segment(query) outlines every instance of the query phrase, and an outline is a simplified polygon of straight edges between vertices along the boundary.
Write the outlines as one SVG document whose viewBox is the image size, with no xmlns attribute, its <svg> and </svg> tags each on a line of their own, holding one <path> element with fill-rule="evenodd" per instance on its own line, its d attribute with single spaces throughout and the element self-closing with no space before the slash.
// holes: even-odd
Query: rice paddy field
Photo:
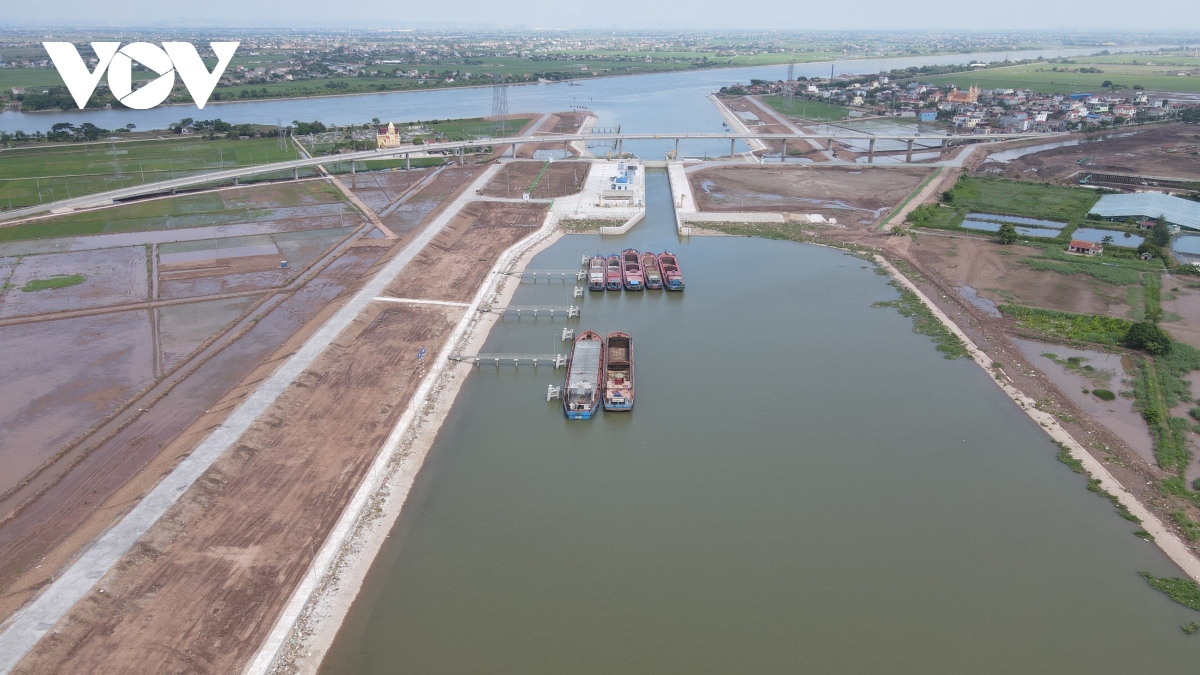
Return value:
<svg viewBox="0 0 1200 675">
<path fill-rule="evenodd" d="M 281 150 L 275 138 L 263 138 L 239 140 L 181 137 L 180 139 L 135 141 L 101 141 L 82 143 L 46 144 L 0 151 L 0 210 L 16 208 L 148 183 L 231 168 L 299 158 L 297 152 L 291 145 Z"/>
<path fill-rule="evenodd" d="M 919 81 L 940 86 L 953 84 L 963 89 L 975 84 L 983 89 L 1002 88 L 1027 89 L 1041 93 L 1067 93 L 1102 90 L 1106 81 L 1119 90 L 1130 91 L 1136 86 L 1147 90 L 1158 91 L 1200 93 L 1200 64 L 1174 65 L 1162 64 L 1153 57 L 1141 56 L 1136 64 L 1131 56 L 1109 57 L 1122 63 L 1111 63 L 1104 61 L 1104 57 L 1091 57 L 1066 64 L 1038 63 L 934 76 L 922 76 Z M 1200 61 L 1181 57 L 1169 57 L 1162 60 L 1173 64 L 1177 61 Z M 1100 72 L 1079 72 L 1082 68 Z"/>
</svg>

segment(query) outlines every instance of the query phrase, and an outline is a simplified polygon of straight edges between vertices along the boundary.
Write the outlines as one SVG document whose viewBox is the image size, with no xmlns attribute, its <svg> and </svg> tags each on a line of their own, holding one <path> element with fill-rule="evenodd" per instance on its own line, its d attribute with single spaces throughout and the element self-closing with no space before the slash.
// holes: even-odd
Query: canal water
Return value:
<svg viewBox="0 0 1200 675">
<path fill-rule="evenodd" d="M 914 673 L 1195 672 L 1200 643 L 1179 630 L 1198 615 L 1149 588 L 1136 572 L 1176 575 L 1178 570 L 1056 458 L 1051 440 L 969 360 L 948 361 L 894 309 L 871 306 L 898 293 L 860 259 L 835 250 L 787 242 L 727 237 L 676 238 L 665 173 L 650 172 L 647 220 L 620 238 L 570 234 L 536 257 L 530 269 L 572 269 L 584 254 L 633 248 L 679 253 L 687 291 L 588 294 L 576 330 L 629 331 L 635 340 L 637 399 L 633 413 L 603 413 L 589 422 L 566 421 L 558 402 L 545 402 L 546 385 L 561 383 L 562 370 L 485 368 L 470 374 L 393 531 L 323 666 L 325 675 L 376 673 Z M 564 321 L 507 319 L 492 331 L 485 352 L 544 352 L 556 349 Z M 570 284 L 521 286 L 513 304 L 569 304 Z"/>
</svg>

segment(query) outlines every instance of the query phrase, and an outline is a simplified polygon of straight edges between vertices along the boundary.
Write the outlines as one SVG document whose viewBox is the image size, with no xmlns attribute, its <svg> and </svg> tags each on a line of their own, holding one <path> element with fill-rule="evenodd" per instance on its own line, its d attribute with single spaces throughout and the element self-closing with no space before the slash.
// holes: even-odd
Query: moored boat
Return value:
<svg viewBox="0 0 1200 675">
<path fill-rule="evenodd" d="M 632 409 L 634 402 L 634 368 L 632 338 L 628 333 L 615 332 L 608 335 L 606 350 L 604 388 L 604 407 L 606 411 L 627 411 Z"/>
<path fill-rule="evenodd" d="M 641 291 L 644 287 L 644 277 L 643 270 L 638 250 L 633 249 L 626 249 L 621 253 L 622 261 L 622 271 L 624 286 L 626 290 L 635 291 Z"/>
<path fill-rule="evenodd" d="M 647 290 L 655 290 L 663 288 L 663 280 L 660 268 L 655 254 L 651 252 L 644 252 L 640 256 L 642 264 L 644 277 L 644 285 Z"/>
<path fill-rule="evenodd" d="M 589 291 L 605 291 L 605 272 L 606 262 L 604 256 L 598 254 L 590 258 L 589 262 L 588 283 Z"/>
<path fill-rule="evenodd" d="M 607 263 L 605 280 L 606 290 L 621 291 L 623 282 L 622 273 L 622 265 L 621 256 L 614 254 L 607 257 Z"/>
<path fill-rule="evenodd" d="M 684 279 L 675 254 L 668 252 L 663 252 L 657 256 L 665 287 L 667 290 L 678 291 L 684 290 Z"/>
<path fill-rule="evenodd" d="M 604 373 L 604 341 L 598 333 L 589 330 L 582 333 L 575 339 L 568 364 L 563 396 L 563 407 L 568 419 L 590 419 L 599 407 L 603 390 L 602 377 Z"/>
</svg>

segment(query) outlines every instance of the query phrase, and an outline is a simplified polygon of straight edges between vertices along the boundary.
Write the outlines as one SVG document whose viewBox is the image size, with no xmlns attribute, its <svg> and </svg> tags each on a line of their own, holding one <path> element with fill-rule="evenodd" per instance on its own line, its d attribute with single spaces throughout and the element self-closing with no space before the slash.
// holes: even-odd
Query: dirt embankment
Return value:
<svg viewBox="0 0 1200 675">
<path fill-rule="evenodd" d="M 1060 183 L 1074 182 L 1079 172 L 1106 172 L 1175 178 L 1200 181 L 1200 127 L 1180 123 L 1137 127 L 1101 134 L 1073 136 L 1066 141 L 1075 143 L 1021 156 L 1005 162 L 985 160 L 975 168 L 976 175 L 1000 175 L 1014 179 L 1050 181 Z M 1060 138 L 1050 138 L 1046 142 L 1062 142 Z"/>
<path fill-rule="evenodd" d="M 257 649 L 355 489 L 421 380 L 415 353 L 424 346 L 433 358 L 461 315 L 463 308 L 375 302 L 308 368 L 116 567 L 21 664 L 16 672 L 238 672 Z M 396 297 L 466 301 L 472 296 L 502 251 L 532 230 L 527 221 L 545 205 L 507 204 L 474 205 L 458 217 L 407 267 L 387 291 Z M 234 406 L 245 390 L 220 405 Z"/>
<path fill-rule="evenodd" d="M 721 166 L 687 173 L 700 211 L 708 212 L 775 212 L 814 213 L 837 218 L 839 222 L 871 225 L 907 196 L 934 169 L 928 168 L 898 168 L 772 166 Z"/>
<path fill-rule="evenodd" d="M 405 241 L 365 239 L 343 251 L 303 286 L 282 293 L 280 303 L 243 329 L 237 339 L 199 363 L 187 365 L 186 375 L 163 396 L 111 434 L 88 442 L 85 452 L 61 473 L 47 478 L 48 485 L 34 498 L 20 503 L 4 504 L 7 511 L 0 525 L 0 616 L 7 616 L 34 595 L 79 548 L 126 513 L 136 501 L 214 428 L 237 403 L 262 380 L 335 310 L 337 299 L 345 297 L 401 247 Z M 428 222 L 482 169 L 476 166 L 444 171 L 419 194 L 425 198 L 418 222 Z M 43 324 L 54 331 L 53 323 Z"/>
<path fill-rule="evenodd" d="M 533 135 L 554 134 L 578 134 L 584 122 L 591 113 L 587 111 L 573 111 L 556 113 L 547 117 L 544 121 L 529 133 Z M 561 141 L 535 144 L 523 144 L 518 147 L 517 157 L 526 159 L 533 158 L 536 151 L 541 150 L 560 151 L 564 148 Z M 568 147 L 568 153 L 574 155 L 579 153 L 575 150 Z"/>
<path fill-rule="evenodd" d="M 917 272 L 907 274 L 983 351 L 1002 367 L 1002 376 L 1038 403 L 1039 408 L 1055 416 L 1063 427 L 1132 494 L 1183 541 L 1188 541 L 1169 515 L 1180 506 L 1163 497 L 1156 486 L 1166 475 L 1163 471 L 1149 464 L 1119 436 L 1081 409 L 1030 362 L 1013 341 L 1013 337 L 1043 338 L 1024 334 L 1009 319 L 992 317 L 962 299 L 954 285 L 930 266 L 927 254 L 910 250 L 911 240 L 907 237 L 892 237 L 887 240 L 884 247 L 888 254 L 901 259 Z M 1189 544 L 1189 549 L 1196 553 L 1196 547 Z"/>
<path fill-rule="evenodd" d="M 554 198 L 578 193 L 584 185 L 591 167 L 591 162 L 557 162 L 549 163 L 537 161 L 531 162 L 516 161 L 507 163 L 487 184 L 481 192 L 485 197 L 520 198 L 529 191 L 531 198 L 542 199 Z"/>
</svg>

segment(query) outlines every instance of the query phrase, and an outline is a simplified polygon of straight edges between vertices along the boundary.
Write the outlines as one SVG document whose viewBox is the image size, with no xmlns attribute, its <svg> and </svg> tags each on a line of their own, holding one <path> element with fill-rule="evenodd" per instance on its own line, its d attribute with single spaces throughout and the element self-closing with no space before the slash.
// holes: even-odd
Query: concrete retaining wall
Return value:
<svg viewBox="0 0 1200 675">
<path fill-rule="evenodd" d="M 627 232 L 644 219 L 645 215 L 644 209 L 625 222 L 622 226 L 616 227 L 600 227 L 600 235 L 619 235 Z"/>
</svg>

